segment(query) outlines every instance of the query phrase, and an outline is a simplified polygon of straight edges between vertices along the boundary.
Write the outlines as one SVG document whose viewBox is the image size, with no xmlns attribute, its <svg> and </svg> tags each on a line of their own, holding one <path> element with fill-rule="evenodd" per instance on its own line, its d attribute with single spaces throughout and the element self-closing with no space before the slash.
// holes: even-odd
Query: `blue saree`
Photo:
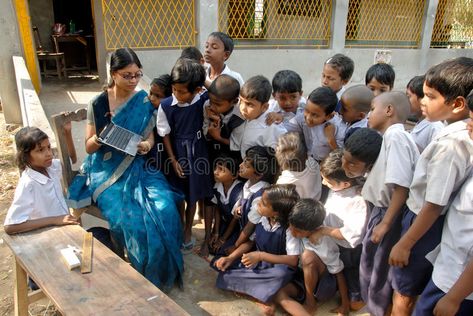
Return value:
<svg viewBox="0 0 473 316">
<path fill-rule="evenodd" d="M 177 192 L 170 186 L 162 173 L 156 169 L 147 166 L 146 156 L 129 156 L 104 144 L 97 152 L 87 156 L 81 168 L 81 173 L 75 177 L 68 191 L 68 205 L 75 208 L 85 207 L 95 202 L 110 225 L 112 236 L 119 247 L 125 247 L 132 266 L 158 287 L 168 291 L 177 281 L 182 286 L 183 259 L 180 250 L 182 239 L 182 230 L 177 206 L 183 199 L 183 195 Z M 146 92 L 140 91 L 117 109 L 111 120 L 116 124 L 139 134 L 146 138 L 155 126 L 154 108 L 148 100 Z M 105 91 L 91 102 L 95 116 L 94 122 L 98 131 L 106 124 L 103 113 L 109 113 L 108 99 Z"/>
</svg>

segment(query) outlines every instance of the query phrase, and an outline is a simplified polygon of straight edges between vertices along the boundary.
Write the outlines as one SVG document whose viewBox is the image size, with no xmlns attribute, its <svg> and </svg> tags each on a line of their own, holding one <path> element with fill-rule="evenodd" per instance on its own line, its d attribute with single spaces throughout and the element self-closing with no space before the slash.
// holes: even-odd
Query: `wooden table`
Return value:
<svg viewBox="0 0 473 316">
<path fill-rule="evenodd" d="M 86 61 L 85 59 L 86 65 L 83 67 L 69 67 L 65 70 L 87 70 L 90 75 L 91 69 L 90 54 L 88 42 L 87 38 L 92 36 L 83 36 L 79 34 L 66 34 L 68 33 L 60 35 L 52 35 L 53 42 L 57 53 L 61 52 L 59 45 L 61 43 L 65 43 L 69 42 L 81 44 L 79 45 L 84 48 L 85 55 Z M 66 62 L 67 64 L 67 59 L 65 54 Z"/>
<path fill-rule="evenodd" d="M 81 274 L 80 268 L 69 271 L 65 264 L 61 259 L 60 250 L 70 245 L 81 249 L 85 230 L 78 225 L 58 226 L 15 235 L 4 235 L 3 238 L 12 251 L 15 257 L 16 278 L 15 293 L 15 315 L 28 315 L 28 305 L 42 297 L 41 291 L 53 302 L 62 315 L 188 315 L 185 311 L 150 282 L 119 257 L 94 238 L 92 268 L 92 272 L 87 274 Z M 29 294 L 27 286 L 27 274 L 33 278 L 41 290 Z"/>
</svg>

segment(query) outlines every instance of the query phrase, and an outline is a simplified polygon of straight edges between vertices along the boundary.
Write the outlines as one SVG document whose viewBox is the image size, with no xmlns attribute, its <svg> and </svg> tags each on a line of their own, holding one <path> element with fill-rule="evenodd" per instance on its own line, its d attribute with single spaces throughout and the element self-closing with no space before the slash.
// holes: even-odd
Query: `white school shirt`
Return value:
<svg viewBox="0 0 473 316">
<path fill-rule="evenodd" d="M 46 176 L 28 167 L 22 173 L 16 188 L 13 201 L 7 213 L 5 220 L 4 225 L 9 225 L 20 224 L 30 220 L 34 220 L 42 218 L 63 215 L 68 215 L 69 211 L 64 197 L 60 180 L 62 176 L 62 171 L 61 164 L 59 159 L 53 159 L 52 164 L 47 170 L 49 177 Z"/>
<path fill-rule="evenodd" d="M 223 114 L 219 114 L 221 121 L 221 125 L 224 125 L 228 123 L 233 115 L 235 115 L 244 120 L 243 116 L 241 114 L 239 107 L 239 103 L 235 104 L 232 111 L 225 115 Z M 209 118 L 207 113 L 206 108 L 210 106 L 210 100 L 207 100 L 204 104 L 204 118 L 203 129 L 204 135 L 208 135 L 208 128 L 210 124 L 210 118 Z"/>
<path fill-rule="evenodd" d="M 233 71 L 229 68 L 227 64 L 225 64 L 221 74 L 225 74 L 230 76 L 234 78 L 239 82 L 240 86 L 241 89 L 242 85 L 243 87 L 244 81 L 240 73 Z M 211 81 L 211 82 L 216 79 L 210 79 L 210 65 L 207 69 L 206 74 L 206 80 Z"/>
<path fill-rule="evenodd" d="M 411 131 L 411 135 L 417 145 L 421 154 L 423 151 L 439 131 L 444 128 L 444 124 L 441 122 L 431 122 L 426 119 L 424 119 L 417 123 Z"/>
<path fill-rule="evenodd" d="M 228 204 L 233 190 L 237 184 L 241 183 L 241 181 L 239 180 L 235 180 L 230 187 L 227 192 L 227 194 L 225 194 L 223 183 L 219 182 L 215 182 L 214 188 L 216 191 L 220 193 L 220 202 L 223 204 Z M 214 195 L 211 201 L 212 203 L 217 204 L 218 202 L 217 197 Z M 235 206 L 232 206 L 232 210 L 233 208 Z"/>
<path fill-rule="evenodd" d="M 462 184 L 473 167 L 473 141 L 469 136 L 466 127 L 466 120 L 453 123 L 445 127 L 437 134 L 429 145 L 424 150 L 420 156 L 417 163 L 407 202 L 408 208 L 416 214 L 419 213 L 425 202 L 428 202 L 442 206 L 446 206 L 451 198 L 453 192 L 459 189 Z M 445 207 L 441 214 L 445 214 Z"/>
<path fill-rule="evenodd" d="M 318 161 L 322 161 L 330 153 L 331 149 L 325 136 L 324 131 L 325 124 L 317 125 L 313 127 L 308 127 L 304 118 L 304 113 L 296 113 L 296 116 L 284 124 L 288 132 L 295 132 L 302 133 L 304 137 L 304 141 L 308 150 L 308 154 Z M 343 148 L 345 133 L 347 126 L 342 120 L 338 113 L 334 113 L 334 117 L 326 122 L 335 126 L 335 137 L 338 148 Z"/>
<path fill-rule="evenodd" d="M 289 121 L 291 119 L 298 113 L 304 111 L 306 104 L 307 100 L 303 97 L 301 97 L 298 106 L 296 110 L 296 113 L 291 112 L 287 112 L 281 109 L 277 100 L 273 99 L 272 98 L 269 102 L 268 111 L 270 114 L 271 112 L 278 113 L 283 115 L 283 122 Z"/>
<path fill-rule="evenodd" d="M 340 100 L 342 96 L 346 89 L 345 85 L 335 94 L 337 95 L 337 99 Z"/>
<path fill-rule="evenodd" d="M 326 213 L 326 217 L 324 221 L 324 225 L 330 227 L 339 228 L 341 233 L 345 240 L 340 240 L 333 238 L 333 241 L 344 248 L 354 248 L 360 244 L 361 244 L 365 231 L 367 216 L 367 205 L 359 191 L 361 187 L 354 186 L 338 191 L 334 191 L 330 190 L 325 205 Z"/>
<path fill-rule="evenodd" d="M 326 266 L 329 273 L 334 274 L 338 273 L 344 269 L 344 265 L 339 256 L 340 255 L 338 246 L 329 236 L 323 236 L 318 240 L 318 244 L 312 244 L 308 238 L 302 238 L 303 247 L 308 250 L 315 252 L 316 254 Z"/>
<path fill-rule="evenodd" d="M 286 229 L 286 254 L 289 255 L 300 255 L 302 252 L 302 247 L 301 243 L 299 239 L 294 237 L 289 229 Z M 262 216 L 258 222 L 258 224 L 261 224 L 265 231 L 269 232 L 273 232 L 277 230 L 280 226 L 280 223 L 276 223 L 275 225 L 271 226 L 267 217 L 263 216 Z M 249 239 L 253 241 L 255 238 L 256 233 L 253 233 L 250 237 Z"/>
<path fill-rule="evenodd" d="M 241 157 L 245 158 L 246 152 L 249 148 L 257 145 L 271 147 L 275 150 L 278 140 L 281 135 L 286 133 L 286 130 L 283 124 L 273 124 L 269 126 L 266 123 L 266 116 L 270 112 L 266 111 L 257 118 L 249 121 L 247 120 L 242 124 L 233 130 L 230 137 L 230 149 L 234 151 L 241 151 Z"/>
<path fill-rule="evenodd" d="M 368 119 L 366 118 L 364 118 L 360 120 L 349 125 L 347 123 L 347 128 L 345 132 L 345 135 L 347 135 L 351 129 L 358 128 L 367 128 L 368 126 Z"/>
<path fill-rule="evenodd" d="M 253 194 L 259 191 L 259 190 L 270 186 L 270 184 L 264 181 L 260 181 L 251 186 L 250 185 L 249 181 L 246 181 L 243 187 L 242 194 L 242 199 L 247 199 Z M 260 221 L 261 217 L 257 210 L 257 205 L 261 197 L 256 197 L 252 202 L 250 210 L 248 214 L 248 220 L 254 224 L 256 224 Z M 241 198 L 235 205 L 232 210 L 232 214 L 234 214 L 236 209 L 240 204 Z"/>
<path fill-rule="evenodd" d="M 163 137 L 171 132 L 171 128 L 169 124 L 165 113 L 161 106 L 160 106 L 158 110 L 157 119 L 156 125 L 158 134 L 162 137 Z M 191 105 L 200 100 L 201 94 L 197 93 L 189 105 L 189 103 L 180 103 L 173 94 L 172 97 L 172 101 L 171 106 L 186 107 L 187 107 Z"/>
<path fill-rule="evenodd" d="M 434 267 L 432 275 L 432 279 L 436 286 L 446 293 L 450 290 L 463 272 L 468 264 L 473 260 L 473 178 L 471 172 L 469 177 L 460 190 L 451 204 L 446 216 L 442 233 L 441 243 L 433 252 L 427 255 L 428 259 L 435 258 L 432 262 Z M 468 300 L 473 300 L 473 292 L 465 298 Z"/>
<path fill-rule="evenodd" d="M 362 190 L 362 195 L 364 199 L 370 202 L 375 206 L 385 208 L 389 206 L 394 185 L 397 185 L 408 188 L 411 184 L 414 172 L 415 165 L 419 155 L 417 147 L 409 133 L 405 131 L 403 124 L 393 124 L 385 131 L 379 155 L 368 176 Z"/>
<path fill-rule="evenodd" d="M 322 185 L 321 181 L 320 168 L 318 163 L 311 157 L 309 157 L 306 162 L 306 168 L 300 172 L 287 170 L 283 170 L 281 174 L 278 178 L 276 184 L 293 184 L 296 186 L 296 190 L 301 198 L 310 198 L 315 200 L 319 200 L 321 195 Z"/>
</svg>

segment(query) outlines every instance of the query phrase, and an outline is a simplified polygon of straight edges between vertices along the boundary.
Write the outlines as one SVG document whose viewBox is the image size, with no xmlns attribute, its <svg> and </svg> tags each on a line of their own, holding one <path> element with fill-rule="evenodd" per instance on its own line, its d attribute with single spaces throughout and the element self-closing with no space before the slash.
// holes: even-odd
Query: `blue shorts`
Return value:
<svg viewBox="0 0 473 316">
<path fill-rule="evenodd" d="M 438 288 L 431 279 L 430 280 L 421 295 L 416 305 L 414 314 L 417 316 L 433 316 L 433 311 L 437 303 L 442 297 L 446 295 L 443 291 Z M 473 300 L 463 300 L 457 313 L 456 316 L 469 316 L 473 315 Z"/>
<path fill-rule="evenodd" d="M 409 257 L 409 261 L 408 265 L 402 268 L 396 267 L 392 267 L 392 288 L 404 296 L 414 297 L 420 295 L 429 281 L 430 280 L 433 269 L 431 262 L 424 257 L 433 250 L 440 242 L 444 220 L 445 216 L 440 216 L 422 238 L 418 240 L 412 249 Z M 404 214 L 403 213 L 401 236 L 405 234 L 416 218 L 416 214 L 407 208 Z"/>
</svg>

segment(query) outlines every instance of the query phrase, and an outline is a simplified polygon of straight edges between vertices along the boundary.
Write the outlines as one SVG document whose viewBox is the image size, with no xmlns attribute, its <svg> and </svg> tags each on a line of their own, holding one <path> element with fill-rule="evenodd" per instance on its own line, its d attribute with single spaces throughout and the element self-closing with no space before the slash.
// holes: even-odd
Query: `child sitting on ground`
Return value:
<svg viewBox="0 0 473 316">
<path fill-rule="evenodd" d="M 359 277 L 359 272 L 361 253 L 362 248 L 361 243 L 364 233 L 367 217 L 367 206 L 361 194 L 361 187 L 357 184 L 357 180 L 346 176 L 344 169 L 342 167 L 342 161 L 343 151 L 339 148 L 330 153 L 328 157 L 321 163 L 321 173 L 324 185 L 328 186 L 330 189 L 325 205 L 326 215 L 324 222 L 324 226 L 320 227 L 316 232 L 319 236 L 330 236 L 338 245 L 341 259 L 344 265 L 343 273 L 347 282 L 348 292 L 350 300 L 350 309 L 356 311 L 360 309 L 364 306 L 361 296 Z"/>
<path fill-rule="evenodd" d="M 348 88 L 343 94 L 340 100 L 341 107 L 340 112 L 342 119 L 348 126 L 345 136 L 344 143 L 354 131 L 360 128 L 366 128 L 368 121 L 367 117 L 371 107 L 371 102 L 374 96 L 371 90 L 364 85 L 356 85 Z"/>
<path fill-rule="evenodd" d="M 243 124 L 233 130 L 230 139 L 230 150 L 239 150 L 243 159 L 247 149 L 255 145 L 276 148 L 277 142 L 280 135 L 286 133 L 286 129 L 282 125 L 274 124 L 268 126 L 266 123 L 268 104 L 271 94 L 272 88 L 267 78 L 263 76 L 254 76 L 247 81 L 242 87 L 240 93 L 240 112 L 245 121 Z"/>
<path fill-rule="evenodd" d="M 391 65 L 384 63 L 379 63 L 371 66 L 368 70 L 365 77 L 365 85 L 373 92 L 374 96 L 378 96 L 382 93 L 391 91 L 393 89 L 395 78 L 395 73 L 393 68 Z"/>
<path fill-rule="evenodd" d="M 385 315 L 388 310 L 392 300 L 393 290 L 389 278 L 389 269 L 388 259 L 392 246 L 399 240 L 402 215 L 406 209 L 405 205 L 419 154 L 417 147 L 409 133 L 405 132 L 404 125 L 410 111 L 410 105 L 407 96 L 400 92 L 384 92 L 373 99 L 371 111 L 368 120 L 369 127 L 375 129 L 383 135 L 383 141 L 379 155 L 367 178 L 362 190 L 362 196 L 369 203 L 370 215 L 367 226 L 367 230 L 363 240 L 360 269 L 360 282 L 363 299 L 366 303 L 370 313 L 377 316 Z"/>
<path fill-rule="evenodd" d="M 411 115 L 417 119 L 417 123 L 411 131 L 411 135 L 418 147 L 421 154 L 434 137 L 445 125 L 441 122 L 432 122 L 426 119 L 423 113 L 421 101 L 424 97 L 423 86 L 425 80 L 425 76 L 416 76 L 411 79 L 407 85 L 406 92 L 410 102 L 411 108 Z"/>
<path fill-rule="evenodd" d="M 284 125 L 288 132 L 296 132 L 304 134 L 304 141 L 310 155 L 318 162 L 322 161 L 328 154 L 331 151 L 337 148 L 342 148 L 345 135 L 346 126 L 342 121 L 338 113 L 334 112 L 338 100 L 336 95 L 329 87 L 319 87 L 310 93 L 304 112 L 299 113 Z"/>
<path fill-rule="evenodd" d="M 21 173 L 21 176 L 17 185 L 12 203 L 5 218 L 4 229 L 7 234 L 12 234 L 29 231 L 47 226 L 58 225 L 62 225 L 79 224 L 78 219 L 70 215 L 63 193 L 61 184 L 62 170 L 61 162 L 57 159 L 53 159 L 53 155 L 48 136 L 42 131 L 35 127 L 24 127 L 17 132 L 15 136 L 15 140 L 17 151 L 16 162 Z"/>
<path fill-rule="evenodd" d="M 278 178 L 276 184 L 294 184 L 298 193 L 301 198 L 311 198 L 317 200 L 320 198 L 322 189 L 320 173 L 318 164 L 312 157 L 308 157 L 306 147 L 300 134 L 292 132 L 283 135 L 279 138 L 276 150 L 276 157 L 281 170 L 281 174 Z"/>
<path fill-rule="evenodd" d="M 345 89 L 345 85 L 349 82 L 353 74 L 354 70 L 354 63 L 352 59 L 342 54 L 336 54 L 325 61 L 322 73 L 321 81 L 321 85 L 329 88 L 336 93 L 338 101 L 343 94 Z M 338 104 L 334 111 L 339 112 L 341 108 L 341 104 Z"/>
<path fill-rule="evenodd" d="M 302 87 L 302 79 L 297 73 L 291 70 L 283 70 L 277 72 L 273 78 L 272 83 L 272 87 L 273 91 L 272 95 L 274 99 L 269 101 L 269 112 L 267 116 L 266 122 L 269 126 L 274 123 L 278 124 L 284 121 L 287 121 L 294 117 L 298 111 L 302 111 L 304 108 L 307 100 L 301 95 L 303 94 Z"/>
<path fill-rule="evenodd" d="M 199 254 L 204 257 L 208 256 L 209 252 L 216 253 L 226 243 L 232 246 L 238 238 L 240 230 L 238 225 L 238 221 L 234 219 L 232 212 L 233 208 L 241 196 L 244 183 L 238 180 L 238 163 L 236 159 L 223 152 L 215 161 L 214 174 L 215 183 L 214 188 L 214 196 L 212 200 L 214 207 L 209 207 L 205 209 L 205 235 Z M 223 248 L 222 253 L 227 249 Z"/>
<path fill-rule="evenodd" d="M 192 228 L 197 201 L 212 197 L 212 187 L 210 173 L 210 168 L 203 168 L 199 165 L 199 161 L 208 161 L 206 142 L 202 132 L 204 117 L 204 105 L 208 98 L 207 93 L 201 93 L 205 78 L 205 71 L 203 66 L 189 59 L 179 59 L 171 71 L 173 96 L 162 100 L 157 115 L 157 132 L 163 139 L 164 146 L 175 173 L 171 175 L 171 182 L 185 194 L 187 205 L 185 213 L 180 216 L 185 219 L 183 249 L 188 250 L 193 248 L 195 240 L 192 236 Z"/>
<path fill-rule="evenodd" d="M 273 296 L 283 287 L 291 281 L 295 273 L 301 251 L 301 246 L 299 240 L 293 237 L 288 229 L 288 216 L 299 198 L 294 185 L 274 185 L 265 189 L 257 206 L 260 219 L 256 226 L 254 235 L 246 242 L 242 244 L 228 256 L 218 259 L 215 263 L 216 268 L 220 271 L 216 283 L 218 288 L 246 294 L 266 304 L 266 313 L 274 314 Z"/>
<path fill-rule="evenodd" d="M 209 87 L 212 81 L 220 75 L 225 74 L 229 75 L 238 80 L 240 86 L 243 86 L 244 81 L 241 75 L 237 72 L 231 70 L 225 63 L 233 52 L 234 45 L 233 40 L 230 36 L 222 32 L 212 32 L 208 37 L 205 43 L 204 59 L 206 63 L 211 64 L 207 71 L 206 78 L 206 87 Z"/>
<path fill-rule="evenodd" d="M 317 231 L 324 221 L 325 215 L 325 210 L 323 206 L 320 202 L 310 199 L 302 199 L 297 202 L 289 216 L 289 229 L 293 236 L 297 238 L 301 238 L 305 250 L 303 252 L 300 259 L 302 265 L 303 275 L 298 274 L 292 283 L 287 285 L 277 293 L 274 302 L 278 304 L 291 315 L 313 315 L 317 307 L 316 301 L 325 301 L 331 299 L 335 294 L 338 286 L 342 302 L 341 307 L 333 311 L 345 316 L 349 311 L 349 302 L 347 292 L 346 282 L 342 272 L 343 268 L 343 263 L 340 259 L 337 245 L 330 237 L 323 236 L 317 240 L 312 240 L 311 236 Z"/>
</svg>

